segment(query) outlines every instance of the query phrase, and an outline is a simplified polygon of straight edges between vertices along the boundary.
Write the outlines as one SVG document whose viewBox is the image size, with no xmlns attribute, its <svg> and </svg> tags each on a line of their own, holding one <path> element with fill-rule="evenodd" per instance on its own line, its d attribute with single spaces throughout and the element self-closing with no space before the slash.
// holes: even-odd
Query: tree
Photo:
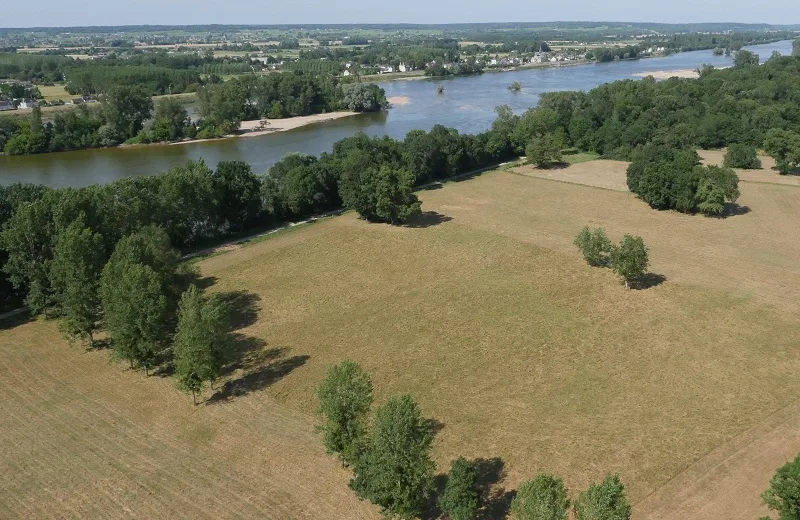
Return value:
<svg viewBox="0 0 800 520">
<path fill-rule="evenodd" d="M 154 119 L 151 129 L 144 138 L 149 142 L 156 142 L 175 141 L 181 139 L 186 136 L 186 132 L 190 122 L 189 115 L 180 100 L 172 98 L 167 98 L 157 104 Z"/>
<path fill-rule="evenodd" d="M 452 520 L 472 520 L 476 517 L 479 505 L 478 478 L 475 463 L 467 460 L 461 456 L 452 462 L 444 490 L 437 502 L 438 506 L 447 517 Z"/>
<path fill-rule="evenodd" d="M 323 419 L 323 423 L 318 428 L 323 434 L 323 441 L 328 453 L 336 453 L 344 464 L 355 464 L 364 446 L 366 439 L 367 416 L 372 402 L 372 384 L 370 378 L 356 362 L 347 360 L 329 368 L 325 378 L 317 389 L 319 404 L 317 412 Z"/>
<path fill-rule="evenodd" d="M 770 481 L 769 487 L 762 495 L 763 500 L 770 509 L 778 512 L 778 520 L 796 520 L 800 518 L 800 454 L 792 461 L 788 462 L 778 469 Z"/>
<path fill-rule="evenodd" d="M 795 168 L 800 167 L 800 134 L 781 129 L 773 128 L 766 132 L 764 140 L 764 148 L 767 153 L 776 160 L 776 166 L 780 174 L 788 174 Z"/>
<path fill-rule="evenodd" d="M 746 50 L 740 50 L 735 53 L 734 59 L 734 67 L 738 68 L 750 66 L 759 65 L 760 59 L 758 55 Z"/>
<path fill-rule="evenodd" d="M 614 248 L 611 254 L 611 264 L 614 271 L 624 280 L 627 289 L 630 283 L 642 278 L 646 274 L 648 266 L 648 250 L 641 237 L 625 234 L 618 246 Z"/>
<path fill-rule="evenodd" d="M 793 43 L 792 56 L 795 57 L 800 57 L 800 38 L 796 38 L 798 39 L 794 39 L 792 43 Z"/>
<path fill-rule="evenodd" d="M 132 86 L 119 86 L 114 88 L 107 94 L 104 104 L 104 114 L 109 125 L 120 141 L 133 137 L 142 129 L 144 121 L 149 119 L 153 106 L 151 98 L 142 86 L 134 85 Z"/>
<path fill-rule="evenodd" d="M 606 476 L 600 484 L 593 484 L 585 491 L 580 494 L 575 504 L 577 520 L 628 520 L 630 516 L 630 506 L 627 500 L 624 488 L 617 474 Z"/>
<path fill-rule="evenodd" d="M 345 85 L 342 87 L 343 93 L 342 105 L 348 110 L 356 112 L 371 112 L 380 110 L 388 105 L 383 89 L 374 84 L 354 83 L 356 84 Z"/>
<path fill-rule="evenodd" d="M 570 502 L 562 480 L 550 474 L 539 474 L 534 479 L 522 483 L 511 505 L 511 515 L 516 520 L 567 520 Z"/>
<path fill-rule="evenodd" d="M 50 278 L 54 295 L 54 300 L 60 311 L 62 331 L 70 338 L 86 338 L 90 347 L 94 346 L 93 334 L 98 328 L 98 324 L 101 316 L 99 290 L 100 274 L 106 259 L 103 237 L 84 226 L 84 219 L 80 218 L 68 226 L 57 238 L 53 259 L 50 265 Z"/>
<path fill-rule="evenodd" d="M 197 405 L 197 395 L 207 381 L 213 381 L 219 376 L 219 372 L 231 342 L 228 306 L 216 295 L 206 298 L 196 286 L 192 285 L 182 296 L 179 304 L 178 321 L 173 348 L 176 372 L 179 388 L 192 393 L 193 403 Z"/>
<path fill-rule="evenodd" d="M 261 184 L 259 179 L 252 171 L 250 165 L 242 161 L 221 161 L 212 176 L 213 182 L 213 187 L 216 203 L 216 210 L 221 223 L 234 230 L 240 230 L 257 219 L 261 212 Z"/>
<path fill-rule="evenodd" d="M 167 330 L 168 306 L 166 291 L 158 274 L 151 267 L 135 262 L 125 261 L 118 265 L 106 264 L 101 277 L 101 300 L 105 318 L 104 322 L 109 333 L 112 351 L 116 357 L 127 360 L 131 367 L 140 366 L 144 368 L 146 376 L 162 349 Z"/>
<path fill-rule="evenodd" d="M 757 156 L 756 147 L 746 145 L 733 143 L 729 145 L 724 157 L 723 165 L 730 168 L 751 169 L 757 169 L 761 168 L 761 162 Z"/>
<path fill-rule="evenodd" d="M 510 91 L 514 92 L 518 92 L 521 90 L 522 86 L 520 82 L 518 81 L 514 81 L 507 87 Z"/>
<path fill-rule="evenodd" d="M 111 278 L 117 275 L 117 266 L 127 263 L 139 263 L 148 266 L 155 272 L 164 288 L 172 291 L 177 281 L 176 271 L 180 257 L 177 251 L 171 246 L 169 236 L 163 228 L 152 225 L 143 227 L 134 233 L 122 237 L 117 243 L 104 270 L 108 270 Z"/>
<path fill-rule="evenodd" d="M 357 211 L 361 217 L 369 221 L 380 222 L 388 222 L 394 224 L 404 223 L 410 218 L 420 213 L 420 207 L 421 203 L 413 192 L 414 178 L 409 171 L 384 165 L 363 170 L 344 171 L 340 183 L 340 195 L 345 205 Z"/>
<path fill-rule="evenodd" d="M 580 231 L 575 240 L 574 244 L 582 253 L 588 264 L 595 267 L 604 267 L 609 265 L 613 246 L 607 236 L 603 228 L 591 229 L 587 226 Z"/>
<path fill-rule="evenodd" d="M 430 426 L 422 416 L 416 403 L 410 395 L 391 396 L 385 404 L 377 408 L 373 417 L 369 439 L 364 452 L 355 464 L 354 477 L 349 484 L 361 498 L 368 499 L 382 508 L 384 513 L 402 518 L 411 518 L 420 514 L 433 488 L 434 464 L 430 457 L 433 435 Z"/>
<path fill-rule="evenodd" d="M 529 162 L 534 164 L 539 167 L 543 167 L 548 165 L 552 162 L 561 160 L 561 151 L 564 145 L 563 140 L 555 133 L 548 133 L 540 136 L 530 141 L 525 150 L 526 156 Z"/>
</svg>

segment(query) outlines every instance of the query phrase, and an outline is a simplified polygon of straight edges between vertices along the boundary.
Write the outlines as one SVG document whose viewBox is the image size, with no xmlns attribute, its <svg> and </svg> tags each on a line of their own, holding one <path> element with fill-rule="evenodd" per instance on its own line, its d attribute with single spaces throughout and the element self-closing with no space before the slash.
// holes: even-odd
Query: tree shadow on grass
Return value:
<svg viewBox="0 0 800 520">
<path fill-rule="evenodd" d="M 751 209 L 747 206 L 743 206 L 735 203 L 725 203 L 723 211 L 717 218 L 722 218 L 722 219 L 731 217 L 744 215 L 750 213 Z"/>
<path fill-rule="evenodd" d="M 295 356 L 278 359 L 260 367 L 247 370 L 239 377 L 227 381 L 206 401 L 207 405 L 223 403 L 231 400 L 265 388 L 271 385 L 306 363 L 310 356 L 306 355 Z M 279 351 L 284 352 L 284 348 Z"/>
<path fill-rule="evenodd" d="M 217 294 L 228 307 L 229 311 L 230 324 L 233 330 L 237 330 L 254 324 L 257 320 L 259 307 L 258 303 L 261 299 L 259 295 L 245 290 L 236 290 Z"/>
<path fill-rule="evenodd" d="M 664 275 L 653 273 L 648 273 L 635 282 L 630 284 L 630 288 L 637 290 L 643 290 L 660 285 L 666 281 L 666 277 Z"/>
<path fill-rule="evenodd" d="M 447 222 L 452 221 L 453 218 L 439 213 L 435 211 L 426 211 L 411 219 L 406 223 L 406 227 L 413 228 L 427 228 Z"/>
<path fill-rule="evenodd" d="M 481 506 L 477 518 L 481 520 L 505 519 L 508 515 L 512 501 L 517 492 L 513 490 L 507 490 L 498 484 L 506 479 L 505 463 L 498 457 L 488 458 L 480 458 L 475 460 L 479 493 Z"/>
</svg>

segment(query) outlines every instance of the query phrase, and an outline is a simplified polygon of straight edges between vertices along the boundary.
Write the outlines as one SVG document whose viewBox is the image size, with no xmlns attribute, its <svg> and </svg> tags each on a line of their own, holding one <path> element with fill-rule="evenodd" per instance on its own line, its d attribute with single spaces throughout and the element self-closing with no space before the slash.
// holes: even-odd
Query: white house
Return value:
<svg viewBox="0 0 800 520">
<path fill-rule="evenodd" d="M 380 65 L 378 66 L 379 74 L 389 73 L 391 73 L 395 72 L 394 67 L 390 65 Z"/>
<path fill-rule="evenodd" d="M 351 75 L 351 72 L 349 70 L 346 70 L 343 72 L 343 76 L 346 77 Z"/>
<path fill-rule="evenodd" d="M 398 71 L 401 72 L 409 72 L 414 70 L 413 67 L 404 63 L 400 63 L 398 67 Z"/>
</svg>

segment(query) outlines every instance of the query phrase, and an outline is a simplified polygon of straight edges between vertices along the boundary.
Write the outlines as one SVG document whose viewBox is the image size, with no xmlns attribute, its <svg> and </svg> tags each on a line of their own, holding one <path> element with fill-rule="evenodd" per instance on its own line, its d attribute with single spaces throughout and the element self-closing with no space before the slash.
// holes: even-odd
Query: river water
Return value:
<svg viewBox="0 0 800 520">
<path fill-rule="evenodd" d="M 255 172 L 262 173 L 288 152 L 302 152 L 316 155 L 331 148 L 333 143 L 358 131 L 377 136 L 386 134 L 399 139 L 412 129 L 429 130 L 435 123 L 453 127 L 462 132 L 475 133 L 486 130 L 495 118 L 494 106 L 507 104 L 518 114 L 537 104 L 539 93 L 568 90 L 588 90 L 606 82 L 637 78 L 636 73 L 693 69 L 708 63 L 721 68 L 733 63 L 730 57 L 716 56 L 708 50 L 676 54 L 668 57 L 553 68 L 539 68 L 441 80 L 396 81 L 383 84 L 387 97 L 408 97 L 408 103 L 396 106 L 385 112 L 359 115 L 265 136 L 246 138 L 234 138 L 186 144 L 100 149 L 22 156 L 0 156 L 0 184 L 19 182 L 40 183 L 55 187 L 107 183 L 122 177 L 157 173 L 192 159 L 203 159 L 211 167 L 224 160 L 242 160 L 251 164 Z M 788 56 L 791 52 L 791 40 L 749 47 L 765 61 L 775 51 Z M 506 87 L 513 81 L 522 82 L 521 92 L 511 92 Z M 444 94 L 436 94 L 437 84 L 444 85 Z"/>
</svg>

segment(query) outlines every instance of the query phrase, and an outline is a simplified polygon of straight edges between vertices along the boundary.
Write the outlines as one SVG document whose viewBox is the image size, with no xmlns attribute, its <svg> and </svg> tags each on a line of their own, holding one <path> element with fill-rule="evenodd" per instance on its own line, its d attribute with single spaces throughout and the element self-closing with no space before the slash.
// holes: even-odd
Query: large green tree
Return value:
<svg viewBox="0 0 800 520">
<path fill-rule="evenodd" d="M 340 192 L 343 202 L 349 207 L 356 210 L 362 218 L 374 222 L 386 222 L 394 224 L 404 223 L 412 217 L 420 213 L 420 201 L 413 192 L 414 177 L 409 171 L 392 167 L 387 165 L 360 171 L 349 171 L 344 173 L 340 186 Z"/>
<path fill-rule="evenodd" d="M 124 261 L 120 264 L 106 264 L 101 279 L 101 300 L 104 313 L 104 322 L 109 334 L 112 351 L 117 358 L 127 360 L 132 368 L 136 366 L 144 367 L 146 376 L 163 349 L 168 329 L 168 303 L 167 292 L 158 273 L 148 266 L 137 262 Z"/>
<path fill-rule="evenodd" d="M 130 86 L 118 86 L 110 90 L 107 94 L 104 101 L 104 113 L 107 123 L 120 141 L 133 137 L 142 129 L 144 122 L 150 117 L 153 107 L 152 99 L 143 87 L 136 85 Z"/>
<path fill-rule="evenodd" d="M 57 236 L 53 260 L 50 266 L 50 277 L 55 303 L 59 309 L 62 329 L 69 338 L 87 339 L 90 347 L 94 346 L 94 333 L 98 328 L 101 315 L 99 289 L 101 272 L 107 256 L 105 249 L 103 237 L 85 226 L 82 218 L 75 221 Z"/>
<path fill-rule="evenodd" d="M 580 494 L 575 504 L 575 510 L 578 520 L 630 520 L 631 508 L 628 502 L 623 485 L 620 480 L 618 475 L 614 474 L 605 477 L 601 483 L 592 485 L 585 491 Z"/>
<path fill-rule="evenodd" d="M 433 435 L 430 425 L 422 416 L 417 404 L 409 394 L 390 397 L 385 404 L 376 409 L 371 426 L 369 440 L 364 451 L 355 465 L 354 477 L 350 484 L 359 496 L 369 500 L 381 507 L 386 514 L 404 518 L 413 518 L 421 513 L 433 489 L 434 464 L 430 457 Z"/>
<path fill-rule="evenodd" d="M 206 382 L 213 381 L 217 378 L 231 343 L 229 313 L 227 305 L 217 296 L 205 297 L 196 286 L 191 285 L 181 298 L 179 305 L 178 323 L 173 346 L 174 359 L 178 384 L 181 389 L 191 392 L 194 404 L 197 404 L 197 396 Z"/>
<path fill-rule="evenodd" d="M 529 162 L 539 167 L 544 167 L 562 159 L 561 151 L 564 146 L 564 142 L 560 135 L 552 132 L 534 137 L 528 144 L 525 149 L 526 156 Z"/>
<path fill-rule="evenodd" d="M 587 225 L 579 233 L 574 241 L 574 245 L 580 250 L 589 265 L 597 267 L 604 267 L 609 265 L 613 246 L 606 234 L 603 228 L 590 229 Z"/>
<path fill-rule="evenodd" d="M 550 474 L 539 474 L 532 480 L 525 481 L 521 484 L 511 505 L 511 515 L 516 520 L 567 520 L 570 503 L 566 489 L 562 480 Z"/>
<path fill-rule="evenodd" d="M 253 172 L 249 164 L 242 161 L 222 161 L 217 166 L 212 178 L 218 216 L 222 224 L 233 230 L 239 230 L 252 223 L 257 219 L 261 212 L 261 183 L 259 179 Z"/>
<path fill-rule="evenodd" d="M 367 418 L 372 401 L 372 384 L 370 378 L 355 361 L 346 360 L 329 368 L 325 378 L 317 389 L 319 404 L 317 411 L 324 421 L 318 428 L 323 434 L 324 444 L 328 453 L 336 453 L 345 464 L 354 464 L 364 447 L 366 439 Z"/>
</svg>

